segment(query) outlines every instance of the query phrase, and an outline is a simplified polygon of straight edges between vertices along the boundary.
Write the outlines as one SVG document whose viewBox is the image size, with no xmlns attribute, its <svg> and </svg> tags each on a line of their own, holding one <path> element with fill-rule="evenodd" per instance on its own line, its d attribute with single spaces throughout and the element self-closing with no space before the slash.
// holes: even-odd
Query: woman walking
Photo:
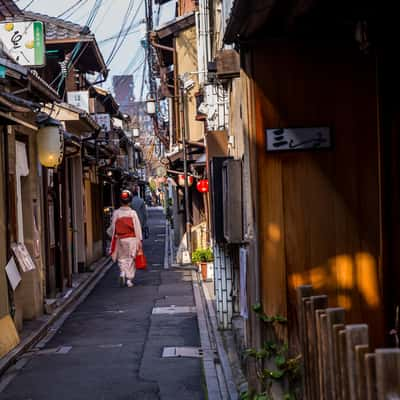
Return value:
<svg viewBox="0 0 400 400">
<path fill-rule="evenodd" d="M 132 201 L 132 193 L 128 190 L 123 190 L 120 195 L 120 199 L 122 206 L 113 213 L 111 228 L 112 232 L 111 252 L 113 261 L 118 263 L 120 270 L 120 284 L 122 288 L 125 285 L 132 288 L 136 270 L 135 265 L 135 258 L 138 251 L 142 249 L 142 230 L 139 219 L 136 212 L 129 206 Z"/>
</svg>

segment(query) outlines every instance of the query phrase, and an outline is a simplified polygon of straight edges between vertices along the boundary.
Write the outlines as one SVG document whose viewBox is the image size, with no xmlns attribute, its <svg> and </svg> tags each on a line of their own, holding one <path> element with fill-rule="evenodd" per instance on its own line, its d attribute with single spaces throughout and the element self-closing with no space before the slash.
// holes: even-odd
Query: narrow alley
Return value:
<svg viewBox="0 0 400 400">
<path fill-rule="evenodd" d="M 195 357 L 161 358 L 165 347 L 201 347 L 194 304 L 190 270 L 164 270 L 165 219 L 161 208 L 149 208 L 150 238 L 144 241 L 144 250 L 148 260 L 148 268 L 144 271 L 137 271 L 134 288 L 120 288 L 118 282 L 118 269 L 115 264 L 88 297 L 76 309 L 56 332 L 44 346 L 37 345 L 32 351 L 25 354 L 0 382 L 0 400 L 10 400 L 97 399 L 112 400 L 142 399 L 204 399 L 201 360 Z M 184 313 L 162 314 L 167 306 L 188 306 Z"/>
</svg>

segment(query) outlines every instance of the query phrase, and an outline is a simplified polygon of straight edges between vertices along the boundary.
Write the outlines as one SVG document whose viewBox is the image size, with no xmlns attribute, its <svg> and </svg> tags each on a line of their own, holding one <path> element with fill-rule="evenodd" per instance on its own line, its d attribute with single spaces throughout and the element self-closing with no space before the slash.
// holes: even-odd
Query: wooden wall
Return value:
<svg viewBox="0 0 400 400">
<path fill-rule="evenodd" d="M 310 283 L 319 292 L 328 294 L 332 304 L 343 306 L 348 310 L 348 322 L 366 322 L 375 328 L 371 332 L 373 345 L 383 343 L 382 280 L 380 234 L 380 213 L 376 85 L 374 55 L 363 55 L 352 43 L 264 41 L 252 51 L 257 129 L 256 135 L 259 184 L 259 208 L 260 257 L 262 280 L 262 299 L 267 312 L 288 314 L 290 320 L 289 333 L 292 343 L 296 344 L 295 286 Z M 334 139 L 334 150 L 275 153 L 265 153 L 265 129 L 280 127 L 309 127 L 313 126 L 331 126 Z"/>
<path fill-rule="evenodd" d="M 7 278 L 5 270 L 5 267 L 7 263 L 7 231 L 6 200 L 7 192 L 4 177 L 6 176 L 5 171 L 3 137 L 0 141 L 0 169 L 1 173 L 0 174 L 0 318 L 1 318 L 9 314 L 8 290 L 7 283 Z M 1 135 L 5 135 L 4 126 L 0 126 Z"/>
<path fill-rule="evenodd" d="M 196 28 L 193 26 L 180 32 L 175 40 L 178 66 L 177 65 L 178 74 L 182 76 L 185 72 L 189 73 L 198 70 L 197 61 L 196 32 Z M 196 141 L 201 140 L 204 136 L 204 125 L 203 121 L 197 121 L 195 118 L 197 114 L 197 107 L 195 95 L 199 90 L 197 74 L 189 74 L 188 79 L 194 80 L 195 84 L 193 87 L 186 91 L 185 102 L 184 106 L 186 114 L 186 119 L 185 123 L 186 129 L 186 140 Z"/>
</svg>

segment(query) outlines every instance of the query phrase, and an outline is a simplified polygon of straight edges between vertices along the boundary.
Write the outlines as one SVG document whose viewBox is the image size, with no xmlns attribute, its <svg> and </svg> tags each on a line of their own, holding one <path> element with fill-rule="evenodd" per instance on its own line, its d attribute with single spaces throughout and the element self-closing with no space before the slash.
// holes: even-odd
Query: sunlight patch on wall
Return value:
<svg viewBox="0 0 400 400">
<path fill-rule="evenodd" d="M 364 299 L 369 306 L 375 308 L 379 307 L 380 303 L 380 297 L 379 293 L 378 284 L 377 265 L 375 260 L 370 254 L 366 253 L 357 253 L 355 257 L 357 287 L 360 293 L 363 295 Z"/>
</svg>

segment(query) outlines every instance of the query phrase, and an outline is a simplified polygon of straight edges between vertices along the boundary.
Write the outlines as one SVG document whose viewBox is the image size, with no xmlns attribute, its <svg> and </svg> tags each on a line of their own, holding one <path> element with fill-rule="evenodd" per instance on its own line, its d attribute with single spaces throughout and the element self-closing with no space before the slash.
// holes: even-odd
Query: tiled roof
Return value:
<svg viewBox="0 0 400 400">
<path fill-rule="evenodd" d="M 78 24 L 58 18 L 38 13 L 28 11 L 24 11 L 23 16 L 23 20 L 32 20 L 44 22 L 45 27 L 46 43 L 49 44 L 60 42 L 68 43 L 85 42 L 90 43 L 86 59 L 86 68 L 91 71 L 102 72 L 105 77 L 108 72 L 105 62 L 94 35 L 88 27 L 84 27 Z"/>
<path fill-rule="evenodd" d="M 14 2 L 15 1 L 9 0 L 0 0 L 0 19 L 8 18 L 18 16 L 22 14 L 22 12 Z"/>
<path fill-rule="evenodd" d="M 88 28 L 72 22 L 42 14 L 28 11 L 24 11 L 24 15 L 25 19 L 29 19 L 38 21 L 42 21 L 45 25 L 46 41 L 65 39 L 93 39 L 94 35 L 90 31 Z"/>
</svg>

